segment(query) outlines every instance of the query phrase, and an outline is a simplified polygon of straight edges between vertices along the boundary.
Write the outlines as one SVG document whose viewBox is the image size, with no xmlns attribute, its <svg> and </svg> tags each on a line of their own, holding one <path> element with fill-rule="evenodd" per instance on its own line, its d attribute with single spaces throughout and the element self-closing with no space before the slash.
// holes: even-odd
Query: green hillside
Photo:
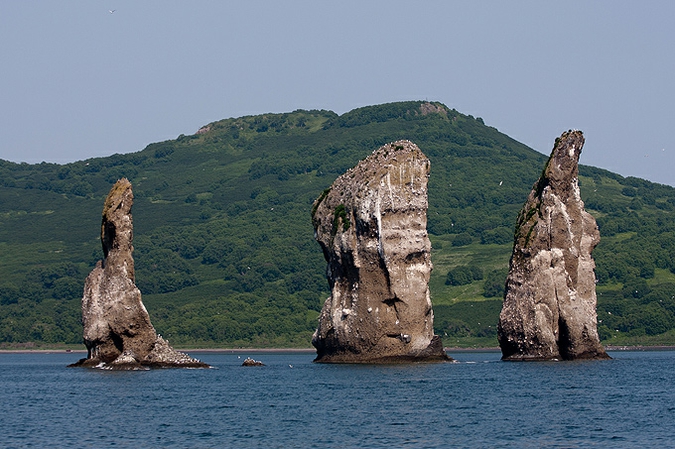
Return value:
<svg viewBox="0 0 675 449">
<path fill-rule="evenodd" d="M 313 200 L 338 176 L 381 145 L 399 139 L 413 140 L 432 161 L 429 195 L 428 227 L 433 245 L 431 289 L 437 328 L 446 345 L 496 345 L 496 327 L 516 216 L 548 158 L 475 119 L 438 103 L 406 102 L 360 108 L 340 116 L 332 112 L 315 110 L 227 119 L 206 125 L 196 134 L 154 144 L 137 153 L 92 159 L 69 164 L 16 164 L 0 160 L 0 345 L 45 344 L 77 344 L 81 342 L 80 301 L 84 279 L 102 253 L 99 240 L 100 215 L 105 196 L 116 179 L 126 177 L 134 184 L 135 257 L 138 283 L 155 328 L 175 346 L 228 347 L 308 346 L 322 302 L 328 295 L 324 258 L 313 236 L 310 215 Z M 598 219 L 602 240 L 594 254 L 597 262 L 600 332 L 605 344 L 675 344 L 675 188 L 582 166 L 580 180 L 586 208 Z"/>
</svg>

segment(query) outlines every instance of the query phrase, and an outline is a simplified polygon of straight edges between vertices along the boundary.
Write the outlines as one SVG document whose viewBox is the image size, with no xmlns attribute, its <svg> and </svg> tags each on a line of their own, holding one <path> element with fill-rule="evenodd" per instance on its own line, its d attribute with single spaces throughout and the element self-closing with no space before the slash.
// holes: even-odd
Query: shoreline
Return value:
<svg viewBox="0 0 675 449">
<path fill-rule="evenodd" d="M 176 351 L 190 353 L 230 353 L 234 354 L 251 353 L 314 353 L 317 351 L 313 348 L 198 348 L 190 349 L 176 348 Z M 0 354 L 51 354 L 55 353 L 70 354 L 87 354 L 87 349 L 64 349 L 56 348 L 54 349 L 0 349 Z M 644 346 L 640 345 L 631 346 L 627 345 L 609 345 L 604 347 L 606 351 L 670 351 L 675 350 L 675 346 L 667 345 Z M 462 347 L 445 347 L 444 350 L 451 353 L 474 352 L 501 352 L 499 347 L 470 348 Z"/>
</svg>

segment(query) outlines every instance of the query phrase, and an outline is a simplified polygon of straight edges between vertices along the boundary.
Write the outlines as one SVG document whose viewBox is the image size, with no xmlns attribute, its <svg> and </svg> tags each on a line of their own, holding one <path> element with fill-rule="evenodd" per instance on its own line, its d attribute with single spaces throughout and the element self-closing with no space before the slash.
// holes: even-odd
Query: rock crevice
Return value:
<svg viewBox="0 0 675 449">
<path fill-rule="evenodd" d="M 600 236 L 595 219 L 585 211 L 578 184 L 578 161 L 584 142 L 583 134 L 579 131 L 568 131 L 556 140 L 555 146 L 540 178 L 535 184 L 517 219 L 512 256 L 506 284 L 504 301 L 498 324 L 498 337 L 504 360 L 535 360 L 609 358 L 598 339 L 594 263 L 591 253 L 599 242 Z"/>
</svg>

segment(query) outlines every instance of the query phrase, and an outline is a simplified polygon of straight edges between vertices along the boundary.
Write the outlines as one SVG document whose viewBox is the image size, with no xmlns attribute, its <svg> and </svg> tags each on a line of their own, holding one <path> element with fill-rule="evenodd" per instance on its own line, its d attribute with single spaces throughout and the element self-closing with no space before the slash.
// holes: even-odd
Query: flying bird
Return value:
<svg viewBox="0 0 675 449">
<path fill-rule="evenodd" d="M 109 13 L 112 14 L 116 11 L 114 8 L 113 10 L 109 10 Z"/>
</svg>

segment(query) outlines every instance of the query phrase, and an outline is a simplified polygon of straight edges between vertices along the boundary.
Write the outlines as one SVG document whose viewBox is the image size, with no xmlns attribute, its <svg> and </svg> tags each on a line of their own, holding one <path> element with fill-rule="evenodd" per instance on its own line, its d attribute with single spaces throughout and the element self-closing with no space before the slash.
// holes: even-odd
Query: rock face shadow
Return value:
<svg viewBox="0 0 675 449">
<path fill-rule="evenodd" d="M 183 353 L 174 350 L 167 341 L 157 334 L 150 321 L 149 315 L 141 299 L 141 291 L 136 287 L 133 254 L 133 222 L 131 213 L 133 195 L 131 183 L 124 177 L 113 186 L 105 201 L 102 214 L 101 237 L 104 259 L 97 264 L 85 281 L 82 303 L 82 315 L 84 343 L 88 350 L 87 357 L 69 366 L 93 367 L 107 369 L 135 369 L 153 367 L 177 367 L 206 368 L 208 365 Z"/>
<path fill-rule="evenodd" d="M 535 184 L 517 218 L 513 250 L 498 327 L 498 337 L 504 360 L 549 360 L 610 359 L 600 343 L 597 328 L 596 298 L 594 264 L 591 253 L 600 241 L 600 235 L 595 219 L 585 211 L 578 184 L 578 160 L 585 141 L 581 131 L 567 131 L 558 138 L 540 178 Z"/>
<path fill-rule="evenodd" d="M 311 213 L 316 236 L 327 262 L 327 276 L 332 295 L 325 301 L 312 342 L 317 350 L 316 362 L 345 363 L 390 363 L 451 360 L 445 352 L 440 338 L 433 333 L 433 313 L 428 284 L 432 266 L 430 256 L 431 244 L 426 230 L 428 202 L 426 189 L 431 163 L 414 143 L 403 140 L 383 146 L 337 179 L 314 203 Z"/>
</svg>

